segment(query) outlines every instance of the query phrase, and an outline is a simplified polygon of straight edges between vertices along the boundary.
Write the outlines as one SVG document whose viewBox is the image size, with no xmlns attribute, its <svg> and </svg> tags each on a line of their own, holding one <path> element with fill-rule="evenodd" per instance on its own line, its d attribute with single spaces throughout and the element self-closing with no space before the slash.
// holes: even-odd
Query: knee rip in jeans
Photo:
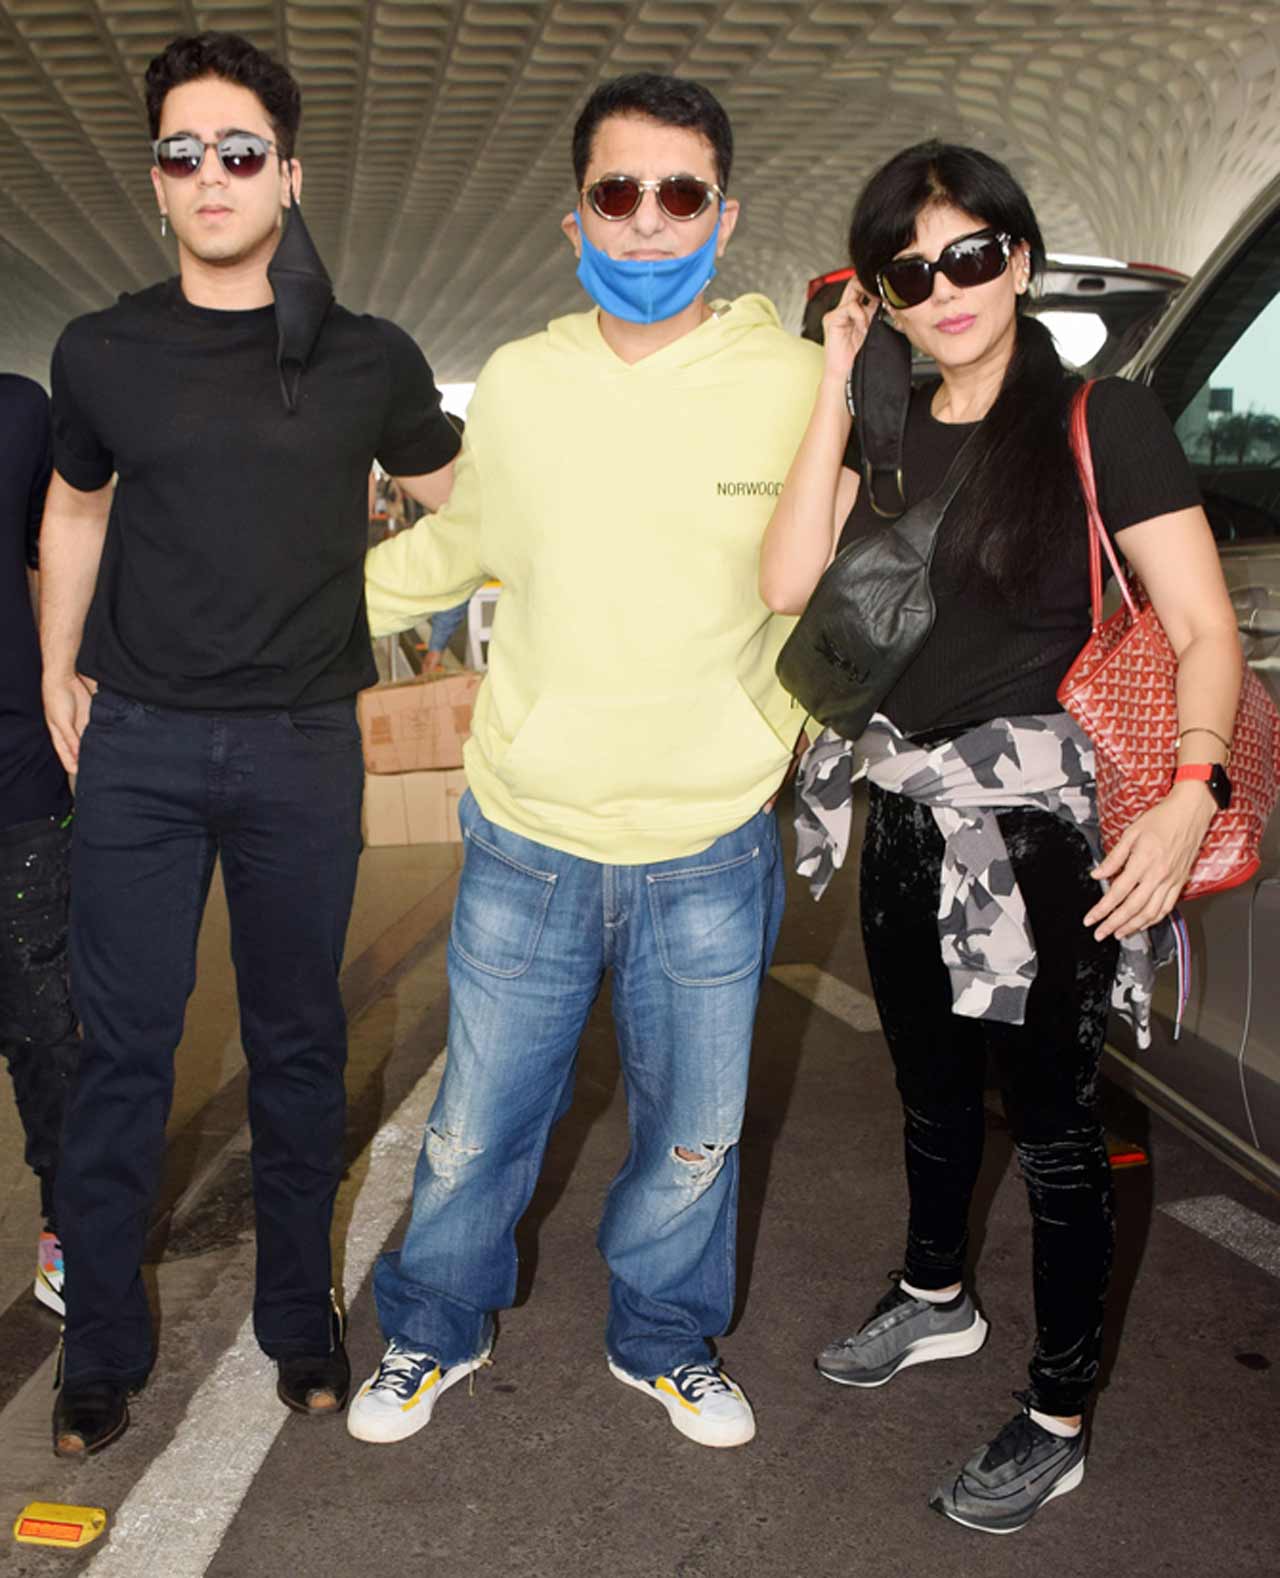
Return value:
<svg viewBox="0 0 1280 1578">
<path fill-rule="evenodd" d="M 674 1147 L 672 1154 L 680 1169 L 684 1171 L 684 1181 L 695 1199 L 708 1189 L 719 1174 L 732 1145 L 732 1141 L 706 1142 L 696 1150 L 680 1146 Z"/>
<path fill-rule="evenodd" d="M 450 1188 L 457 1182 L 458 1175 L 462 1168 L 482 1153 L 483 1147 L 465 1142 L 461 1133 L 454 1130 L 429 1125 L 427 1129 L 426 1142 L 427 1157 L 434 1175 L 441 1183 Z"/>
</svg>

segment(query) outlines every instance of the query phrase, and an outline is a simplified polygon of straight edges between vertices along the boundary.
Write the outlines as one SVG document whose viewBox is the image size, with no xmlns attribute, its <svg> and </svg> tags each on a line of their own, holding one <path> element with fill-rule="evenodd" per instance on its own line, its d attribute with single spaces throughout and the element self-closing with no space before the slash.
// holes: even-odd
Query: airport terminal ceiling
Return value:
<svg viewBox="0 0 1280 1578">
<path fill-rule="evenodd" d="M 392 317 L 418 337 L 442 381 L 470 380 L 494 346 L 584 304 L 557 221 L 573 202 L 568 137 L 578 105 L 596 81 L 627 70 L 656 69 L 699 77 L 720 94 L 734 119 L 738 149 L 731 189 L 744 203 L 744 218 L 713 292 L 764 289 L 797 324 L 807 277 L 844 261 L 847 217 L 858 182 L 886 154 L 927 134 L 974 142 L 1008 161 L 1028 185 L 1052 248 L 1194 267 L 1280 163 L 1280 4 L 1224 0 L 652 0 L 382 0 L 362 6 L 330 0 L 169 4 L 159 0 L 0 0 L 0 365 L 47 380 L 49 348 L 65 320 L 175 270 L 174 242 L 159 237 L 140 81 L 149 58 L 175 34 L 207 28 L 236 29 L 285 58 L 303 86 L 304 211 L 345 304 Z"/>
</svg>

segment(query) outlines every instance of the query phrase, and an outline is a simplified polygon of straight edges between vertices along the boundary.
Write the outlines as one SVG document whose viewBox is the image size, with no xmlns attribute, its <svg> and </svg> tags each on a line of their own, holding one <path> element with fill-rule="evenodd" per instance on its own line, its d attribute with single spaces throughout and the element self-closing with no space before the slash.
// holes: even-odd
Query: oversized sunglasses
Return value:
<svg viewBox="0 0 1280 1578">
<path fill-rule="evenodd" d="M 932 293 L 935 274 L 940 272 L 954 285 L 962 288 L 982 285 L 997 279 L 1007 268 L 1011 253 L 1012 240 L 1009 234 L 985 229 L 959 238 L 944 248 L 935 263 L 916 256 L 894 259 L 880 270 L 876 278 L 880 293 L 889 306 L 900 309 L 913 307 L 926 301 Z"/>
<path fill-rule="evenodd" d="M 232 132 L 213 142 L 206 142 L 192 134 L 183 134 L 158 140 L 152 144 L 156 164 L 163 174 L 171 178 L 183 179 L 193 175 L 201 168 L 207 149 L 213 148 L 223 171 L 229 176 L 245 178 L 257 175 L 264 167 L 275 144 L 255 134 Z"/>
<path fill-rule="evenodd" d="M 674 175 L 650 182 L 620 175 L 604 177 L 585 189 L 585 195 L 591 207 L 601 218 L 611 221 L 627 220 L 638 210 L 646 191 L 655 191 L 660 209 L 669 219 L 680 221 L 691 220 L 701 214 L 713 198 L 722 200 L 723 194 L 719 186 L 691 176 Z"/>
</svg>

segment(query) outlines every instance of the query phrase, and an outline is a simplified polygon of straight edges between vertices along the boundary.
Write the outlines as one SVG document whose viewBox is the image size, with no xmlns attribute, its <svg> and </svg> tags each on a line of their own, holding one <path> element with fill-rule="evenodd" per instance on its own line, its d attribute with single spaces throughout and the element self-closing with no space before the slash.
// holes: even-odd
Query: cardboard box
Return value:
<svg viewBox="0 0 1280 1578">
<path fill-rule="evenodd" d="M 365 690 L 358 698 L 358 716 L 362 732 L 365 766 L 369 774 L 393 774 L 455 768 L 462 765 L 462 748 L 470 733 L 472 709 L 483 676 L 469 672 L 431 675 Z"/>
<path fill-rule="evenodd" d="M 364 808 L 364 843 L 370 847 L 438 842 L 460 842 L 461 836 L 458 820 L 458 804 L 467 787 L 465 771 L 458 769 L 392 774 L 366 774 Z"/>
</svg>

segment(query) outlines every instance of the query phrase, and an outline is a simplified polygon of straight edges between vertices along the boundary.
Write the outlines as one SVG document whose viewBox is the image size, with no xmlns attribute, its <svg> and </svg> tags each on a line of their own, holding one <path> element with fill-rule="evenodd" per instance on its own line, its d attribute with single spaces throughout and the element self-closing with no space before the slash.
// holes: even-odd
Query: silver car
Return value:
<svg viewBox="0 0 1280 1578">
<path fill-rule="evenodd" d="M 1124 372 L 1151 385 L 1172 421 L 1198 478 L 1236 613 L 1246 659 L 1280 702 L 1280 180 L 1254 200 Z M 1112 1025 L 1109 1073 L 1264 1183 L 1280 1187 L 1280 813 L 1267 828 L 1261 872 L 1247 885 L 1184 905 L 1192 952 L 1191 994 L 1179 1038 L 1173 1035 L 1175 983 L 1162 971 L 1153 1047 L 1139 1053 L 1119 1022 Z"/>
</svg>

